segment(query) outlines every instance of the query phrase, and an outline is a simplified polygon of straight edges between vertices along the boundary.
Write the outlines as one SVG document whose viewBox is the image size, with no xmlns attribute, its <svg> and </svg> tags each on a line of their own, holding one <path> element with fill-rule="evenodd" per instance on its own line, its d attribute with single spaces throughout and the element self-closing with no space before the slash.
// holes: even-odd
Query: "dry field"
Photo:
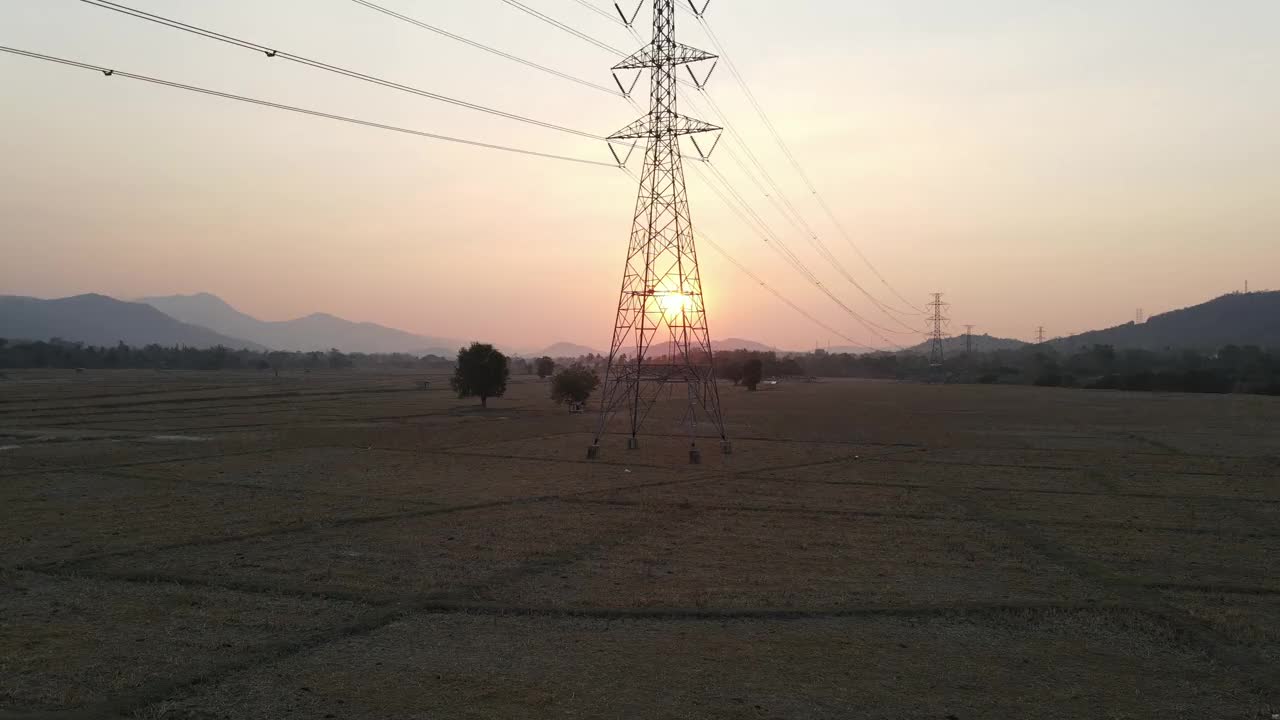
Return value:
<svg viewBox="0 0 1280 720">
<path fill-rule="evenodd" d="M 723 458 L 708 440 L 703 465 L 690 466 L 672 408 L 661 407 L 636 452 L 611 435 L 598 462 L 585 461 L 591 421 L 550 405 L 545 384 L 521 379 L 487 411 L 449 396 L 443 377 L 421 391 L 413 374 L 121 373 L 10 372 L 0 391 L 0 718 L 776 718 L 1275 718 L 1280 709 L 1280 401 L 1272 398 L 1150 395 L 1008 387 L 930 386 L 848 381 L 785 384 L 756 393 L 722 389 L 735 453 Z"/>
</svg>

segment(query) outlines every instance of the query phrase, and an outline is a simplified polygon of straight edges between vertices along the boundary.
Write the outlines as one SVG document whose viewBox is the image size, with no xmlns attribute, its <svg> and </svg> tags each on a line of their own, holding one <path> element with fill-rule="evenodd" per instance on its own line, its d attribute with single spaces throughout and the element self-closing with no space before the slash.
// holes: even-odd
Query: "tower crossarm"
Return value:
<svg viewBox="0 0 1280 720">
<path fill-rule="evenodd" d="M 665 123 L 660 127 L 655 123 L 652 116 L 646 116 L 638 119 L 624 128 L 607 137 L 610 140 L 620 140 L 653 138 L 672 135 L 687 135 L 708 132 L 721 131 L 721 127 L 693 118 L 677 114 L 671 114 L 669 124 Z"/>
<path fill-rule="evenodd" d="M 611 69 L 616 70 L 625 70 L 650 68 L 679 65 L 718 59 L 716 55 L 673 41 L 651 43 L 620 62 Z"/>
</svg>

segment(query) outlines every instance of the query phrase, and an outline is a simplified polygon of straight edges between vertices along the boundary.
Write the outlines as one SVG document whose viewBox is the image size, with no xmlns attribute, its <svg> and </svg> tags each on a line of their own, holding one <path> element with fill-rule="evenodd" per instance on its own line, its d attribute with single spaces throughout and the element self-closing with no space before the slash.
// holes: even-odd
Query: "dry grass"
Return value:
<svg viewBox="0 0 1280 720">
<path fill-rule="evenodd" d="M 659 406 L 637 452 L 610 434 L 599 462 L 585 462 L 592 420 L 549 405 L 545 382 L 518 382 L 487 413 L 438 389 L 420 391 L 413 373 L 318 373 L 279 378 L 257 373 L 11 373 L 0 408 L 0 717 L 53 710 L 84 717 L 199 718 L 635 717 L 686 718 L 936 717 L 1267 718 L 1280 700 L 1280 597 L 1275 558 L 1280 556 L 1279 403 L 1269 398 L 1149 395 L 993 387 L 936 387 L 859 382 L 782 385 L 759 393 L 723 389 L 735 453 L 720 456 L 716 438 L 702 438 L 704 464 L 690 466 L 675 406 Z"/>
<path fill-rule="evenodd" d="M 1046 612 L 987 617 L 957 615 L 921 619 L 876 617 L 837 620 L 688 622 L 573 620 L 521 617 L 426 616 L 235 677 L 176 701 L 175 716 L 256 718 L 329 715 L 356 720 L 381 718 L 604 717 L 687 718 L 943 718 L 950 717 L 1125 718 L 1218 718 L 1231 704 L 1248 705 L 1249 690 L 1231 675 L 1147 620 L 1127 614 Z"/>
<path fill-rule="evenodd" d="M 301 643 L 326 635 L 329 629 L 358 621 L 365 610 L 357 604 L 258 594 L 252 595 L 213 588 L 189 588 L 167 583 L 119 583 L 76 577 L 55 577 L 20 572 L 4 574 L 0 604 L 0 705 L 25 709 L 77 707 L 132 693 L 143 687 L 169 685 L 176 679 L 197 678 L 236 658 L 257 656 L 280 644 Z"/>
</svg>

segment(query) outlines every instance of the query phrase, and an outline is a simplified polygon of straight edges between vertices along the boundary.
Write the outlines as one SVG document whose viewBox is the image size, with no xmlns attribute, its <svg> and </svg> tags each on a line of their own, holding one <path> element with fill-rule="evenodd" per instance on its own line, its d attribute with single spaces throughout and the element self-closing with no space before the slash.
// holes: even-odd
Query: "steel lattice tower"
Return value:
<svg viewBox="0 0 1280 720">
<path fill-rule="evenodd" d="M 931 309 L 931 314 L 927 320 L 929 324 L 930 348 L 930 366 L 938 369 L 943 365 L 945 357 L 943 340 L 947 335 L 945 331 L 950 322 L 943 312 L 950 306 L 942 300 L 942 293 L 934 293 L 932 301 L 925 306 Z"/>
<path fill-rule="evenodd" d="M 628 448 L 638 448 L 638 432 L 663 389 L 684 385 L 688 401 L 682 421 L 689 433 L 691 463 L 701 460 L 696 444 L 698 413 L 720 434 L 723 452 L 729 452 L 712 361 L 712 349 L 683 171 L 680 136 L 719 131 L 719 127 L 678 114 L 677 71 L 684 64 L 715 59 L 713 55 L 675 41 L 675 0 L 653 0 L 653 42 L 616 65 L 613 70 L 651 70 L 650 113 L 610 136 L 608 140 L 645 144 L 645 154 L 602 393 L 600 417 L 588 458 L 597 457 L 601 439 L 614 415 L 625 410 L 630 430 Z"/>
</svg>

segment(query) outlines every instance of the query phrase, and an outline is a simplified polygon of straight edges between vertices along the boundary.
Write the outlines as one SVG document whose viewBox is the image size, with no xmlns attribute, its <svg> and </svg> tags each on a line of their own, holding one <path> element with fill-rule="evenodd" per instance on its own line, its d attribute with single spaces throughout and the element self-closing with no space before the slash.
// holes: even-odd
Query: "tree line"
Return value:
<svg viewBox="0 0 1280 720">
<path fill-rule="evenodd" d="M 114 346 L 94 346 L 55 338 L 48 341 L 12 341 L 0 338 L 0 368 L 114 369 L 233 370 L 245 369 L 265 371 L 359 368 L 393 368 L 447 371 L 453 368 L 453 359 L 433 355 L 344 353 L 334 349 L 324 352 L 304 352 L 237 350 L 221 346 L 205 348 L 151 344 L 139 348 L 120 343 Z"/>
<path fill-rule="evenodd" d="M 1119 350 L 1109 345 L 1095 345 L 1064 353 L 1050 346 L 1030 346 L 1014 350 L 997 351 L 968 357 L 962 355 L 947 361 L 944 368 L 949 377 L 964 381 L 984 383 L 1015 383 L 1054 387 L 1202 393 L 1246 393 L 1280 395 L 1280 353 L 1255 346 L 1227 345 L 1212 353 L 1189 350 Z"/>
<path fill-rule="evenodd" d="M 1138 391 L 1280 394 L 1280 353 L 1255 346 L 1227 345 L 1212 353 L 1170 349 L 1160 352 L 1144 350 L 1119 350 L 1109 345 L 1094 345 L 1066 353 L 1047 345 L 1029 345 L 1017 349 L 951 354 L 940 367 L 932 367 L 927 357 L 914 353 L 871 353 L 858 355 L 818 351 L 781 357 L 771 352 L 736 351 L 716 353 L 717 376 L 735 383 L 745 383 L 744 370 L 751 362 L 759 362 L 764 377 L 856 378 L 1028 385 Z"/>
<path fill-rule="evenodd" d="M 740 350 L 715 353 L 716 376 L 754 391 L 764 378 L 858 378 L 1027 385 L 1146 391 L 1229 393 L 1233 392 L 1280 395 L 1280 353 L 1255 346 L 1227 345 L 1212 353 L 1184 350 L 1120 350 L 1108 345 L 1094 345 L 1066 353 L 1046 344 L 1015 349 L 950 355 L 941 367 L 931 367 L 927 358 L 917 353 L 843 354 L 819 350 L 802 355 Z M 392 368 L 454 373 L 455 389 L 463 397 L 500 397 L 510 374 L 536 374 L 541 378 L 552 377 L 552 398 L 558 402 L 581 403 L 599 386 L 604 358 L 592 355 L 571 361 L 557 372 L 556 362 L 547 356 L 530 360 L 503 355 L 490 345 L 476 343 L 451 358 L 434 355 L 344 353 L 335 349 L 324 352 L 296 352 L 152 345 L 134 347 L 121 343 L 114 346 L 94 346 L 54 338 L 47 341 L 13 341 L 0 338 L 0 368 L 231 370 L 286 371 L 355 368 Z"/>
</svg>

